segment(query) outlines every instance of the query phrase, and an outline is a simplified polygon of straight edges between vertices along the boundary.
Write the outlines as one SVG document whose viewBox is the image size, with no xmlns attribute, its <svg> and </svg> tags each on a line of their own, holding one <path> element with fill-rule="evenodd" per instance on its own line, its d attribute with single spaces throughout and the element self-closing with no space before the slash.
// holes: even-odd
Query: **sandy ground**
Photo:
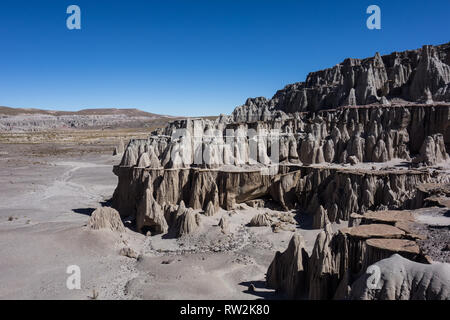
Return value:
<svg viewBox="0 0 450 320">
<path fill-rule="evenodd" d="M 268 209 L 256 209 L 243 205 L 241 210 L 233 212 L 221 210 L 213 217 L 203 217 L 201 230 L 198 234 L 177 239 L 166 236 L 147 237 L 129 230 L 122 235 L 107 231 L 91 231 L 85 226 L 90 214 L 112 196 L 117 180 L 112 171 L 112 165 L 119 162 L 121 158 L 110 156 L 112 147 L 80 146 L 85 153 L 73 146 L 40 144 L 0 144 L 0 285 L 0 299 L 89 299 L 98 293 L 98 299 L 240 299 L 279 298 L 273 291 L 264 288 L 265 273 L 277 250 L 284 251 L 294 232 L 290 231 L 272 232 L 270 227 L 249 227 L 245 226 L 255 214 L 262 212 L 279 213 Z M 69 275 L 66 271 L 69 265 L 78 265 L 81 270 L 81 289 L 69 290 L 65 284 Z M 318 230 L 302 230 L 297 226 L 295 232 L 300 232 L 304 236 L 308 251 L 312 249 Z M 122 256 L 118 253 L 122 247 L 130 247 L 140 254 L 138 260 Z M 217 225 L 222 215 L 227 215 L 230 222 L 230 233 L 224 234 Z M 246 290 L 251 283 L 256 287 L 256 291 L 251 293 Z"/>
<path fill-rule="evenodd" d="M 20 156 L 30 150 L 25 146 L 1 145 L 2 154 L 0 158 L 0 232 L 0 298 L 49 299 L 55 298 L 86 299 L 93 289 L 100 290 L 102 284 L 115 279 L 118 270 L 127 264 L 126 259 L 117 255 L 114 249 L 117 236 L 106 232 L 92 232 L 83 227 L 92 208 L 98 206 L 111 195 L 117 178 L 111 174 L 112 156 L 91 155 L 84 158 L 71 156 L 41 157 Z M 68 276 L 66 272 L 67 265 L 80 265 L 82 276 L 82 290 L 68 290 L 65 283 Z"/>
</svg>

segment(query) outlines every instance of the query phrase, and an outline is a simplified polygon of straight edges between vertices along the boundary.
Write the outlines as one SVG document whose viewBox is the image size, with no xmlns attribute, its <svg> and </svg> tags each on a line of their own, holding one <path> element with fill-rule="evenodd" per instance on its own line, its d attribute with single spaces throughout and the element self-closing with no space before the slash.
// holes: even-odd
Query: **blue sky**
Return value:
<svg viewBox="0 0 450 320">
<path fill-rule="evenodd" d="M 247 97 L 263 96 L 270 97 L 279 89 L 290 83 L 304 80 L 308 72 L 333 66 L 347 57 L 361 58 L 372 56 L 377 51 L 383 54 L 420 47 L 424 44 L 438 44 L 450 41 L 450 0 L 420 1 L 411 0 L 381 1 L 330 1 L 204 0 L 125 1 L 99 0 L 37 0 L 33 1 L 1 0 L 0 6 L 0 105 L 15 107 L 30 107 L 59 110 L 74 110 L 99 107 L 137 108 L 155 113 L 192 116 L 230 113 L 235 107 L 244 103 Z M 382 30 L 370 30 L 366 29 L 366 8 L 372 4 L 380 5 Z M 81 30 L 67 30 L 66 25 L 66 7 L 76 3 L 81 9 Z"/>
</svg>

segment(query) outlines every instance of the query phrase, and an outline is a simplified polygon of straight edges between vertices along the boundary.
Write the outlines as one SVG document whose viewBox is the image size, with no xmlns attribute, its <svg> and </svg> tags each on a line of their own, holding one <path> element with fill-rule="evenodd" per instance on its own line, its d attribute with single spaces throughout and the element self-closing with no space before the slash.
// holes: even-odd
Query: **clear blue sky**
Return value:
<svg viewBox="0 0 450 320">
<path fill-rule="evenodd" d="M 138 108 L 151 112 L 175 115 L 212 115 L 231 112 L 236 106 L 244 103 L 247 97 L 262 96 L 270 97 L 279 89 L 290 83 L 304 80 L 308 72 L 335 65 L 347 57 L 362 58 L 372 56 L 377 51 L 383 54 L 420 47 L 424 44 L 438 44 L 450 41 L 450 0 L 333 1 L 233 0 L 136 1 L 88 0 L 37 0 L 33 1 L 1 0 L 0 8 L 0 105 L 16 107 L 30 107 L 65 110 L 98 107 Z M 367 30 L 365 9 L 371 4 L 380 5 L 382 14 L 382 30 Z M 66 7 L 75 3 L 81 7 L 81 30 L 67 30 L 66 25 Z"/>
</svg>

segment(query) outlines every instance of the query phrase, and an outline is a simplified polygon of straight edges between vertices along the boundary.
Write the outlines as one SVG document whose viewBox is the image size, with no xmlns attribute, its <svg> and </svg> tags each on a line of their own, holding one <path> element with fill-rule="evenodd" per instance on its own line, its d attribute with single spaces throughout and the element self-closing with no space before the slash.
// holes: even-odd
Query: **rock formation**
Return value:
<svg viewBox="0 0 450 320">
<path fill-rule="evenodd" d="M 320 205 L 320 206 L 314 214 L 313 217 L 312 228 L 317 229 L 321 229 L 325 227 L 330 221 L 329 220 L 327 211 L 324 209 L 322 205 Z"/>
<path fill-rule="evenodd" d="M 429 166 L 434 165 L 443 161 L 445 161 L 450 157 L 446 152 L 446 150 L 442 134 L 434 134 L 436 135 L 429 136 L 425 139 L 422 146 L 420 150 L 420 154 L 412 160 L 416 163 L 422 163 Z"/>
<path fill-rule="evenodd" d="M 423 264 L 411 261 L 397 254 L 395 254 L 389 258 L 377 262 L 373 265 L 352 284 L 350 298 L 360 300 L 450 300 L 450 265 L 445 263 Z M 371 286 L 367 285 L 372 281 L 376 282 Z"/>
<path fill-rule="evenodd" d="M 450 43 L 437 46 L 424 46 L 420 49 L 402 52 L 395 52 L 381 57 L 377 52 L 373 58 L 359 59 L 347 59 L 331 68 L 311 73 L 307 76 L 306 81 L 287 85 L 284 89 L 280 90 L 269 100 L 262 98 L 248 99 L 246 103 L 233 112 L 233 121 L 241 122 L 266 121 L 274 110 L 279 112 L 290 113 L 336 108 L 342 106 L 366 105 L 376 103 L 387 105 L 396 100 L 431 103 L 439 101 L 450 101 L 450 64 L 449 60 L 450 52 Z"/>
<path fill-rule="evenodd" d="M 222 216 L 219 222 L 218 226 L 221 228 L 222 232 L 222 233 L 227 234 L 229 231 L 229 222 L 227 216 L 223 215 L 225 216 Z"/>
<path fill-rule="evenodd" d="M 125 232 L 125 228 L 123 224 L 119 214 L 115 209 L 108 207 L 100 207 L 95 210 L 90 217 L 87 224 L 89 228 L 95 230 L 104 229 L 121 232 Z"/>
<path fill-rule="evenodd" d="M 113 153 L 114 157 L 116 155 L 123 155 L 125 147 L 124 148 L 124 143 L 122 139 L 120 139 L 118 144 L 114 149 Z"/>
<path fill-rule="evenodd" d="M 262 213 L 264 214 L 258 214 L 253 217 L 249 223 L 249 226 L 254 227 L 260 227 L 267 226 L 271 226 L 272 222 L 272 220 L 268 214 L 266 213 Z"/>
<path fill-rule="evenodd" d="M 200 222 L 198 214 L 195 214 L 192 209 L 188 209 L 178 217 L 176 223 L 176 234 L 178 237 L 196 232 L 200 226 Z"/>
<path fill-rule="evenodd" d="M 212 202 L 210 200 L 210 203 L 209 201 L 206 209 L 204 213 L 207 216 L 212 216 L 214 215 L 216 210 Z"/>
<path fill-rule="evenodd" d="M 302 255 L 301 265 L 297 263 L 298 259 L 298 252 L 304 248 L 296 235 L 292 239 L 287 250 L 282 254 L 277 252 L 267 272 L 267 287 L 276 289 L 285 294 L 287 298 L 306 298 L 314 300 L 339 299 L 346 299 L 350 297 L 352 283 L 356 277 L 364 272 L 372 264 L 396 254 L 415 262 L 428 263 L 427 259 L 423 254 L 414 239 L 415 235 L 389 224 L 378 223 L 366 224 L 342 229 L 334 234 L 329 223 L 325 227 L 318 235 L 311 255 L 306 254 Z M 302 275 L 297 282 L 289 282 L 284 279 L 292 279 L 298 274 Z M 403 221 L 404 217 L 397 216 L 398 221 Z"/>
<path fill-rule="evenodd" d="M 277 252 L 267 272 L 267 286 L 276 290 L 284 292 L 288 298 L 294 299 L 303 297 L 306 293 L 307 289 L 304 285 L 307 278 L 308 268 L 308 255 L 305 249 L 305 244 L 301 235 L 295 234 L 292 238 L 285 252 L 281 253 Z"/>
<path fill-rule="evenodd" d="M 136 216 L 138 230 L 153 229 L 153 233 L 164 233 L 177 224 L 168 210 L 182 201 L 190 208 L 211 216 L 221 207 L 226 210 L 232 210 L 242 203 L 254 203 L 268 199 L 276 201 L 284 211 L 299 208 L 301 214 L 312 215 L 313 228 L 323 228 L 327 223 L 349 220 L 351 213 L 362 214 L 366 211 L 412 209 L 426 204 L 418 198 L 417 184 L 450 184 L 450 176 L 442 166 L 449 162 L 447 149 L 450 144 L 450 116 L 449 61 L 450 43 L 435 47 L 425 46 L 421 49 L 360 60 L 348 59 L 332 68 L 309 74 L 305 82 L 288 85 L 271 99 L 261 98 L 250 98 L 229 116 L 223 115 L 214 120 L 202 119 L 175 120 L 164 128 L 156 130 L 146 139 L 133 139 L 127 145 L 120 164 L 113 169 L 119 181 L 111 203 L 123 217 Z M 387 167 L 383 162 L 396 162 L 396 166 Z M 425 166 L 435 166 L 431 172 Z"/>
<path fill-rule="evenodd" d="M 284 253 L 277 252 L 267 271 L 267 286 L 292 299 L 383 299 L 400 298 L 449 299 L 448 280 L 439 278 L 442 274 L 448 278 L 448 266 L 428 265 L 431 261 L 419 244 L 424 238 L 412 228 L 414 217 L 409 210 L 431 205 L 449 206 L 450 164 L 450 43 L 438 46 L 425 46 L 420 49 L 363 59 L 349 59 L 331 68 L 309 74 L 305 81 L 288 85 L 270 98 L 250 98 L 229 116 L 223 115 L 214 120 L 202 119 L 177 120 L 155 131 L 146 139 L 133 139 L 127 145 L 120 163 L 112 170 L 118 177 L 118 184 L 111 203 L 123 216 L 136 217 L 136 230 L 153 234 L 172 232 L 177 237 L 200 232 L 202 217 L 209 221 L 219 209 L 234 210 L 245 204 L 257 209 L 274 202 L 285 212 L 274 219 L 267 213 L 255 215 L 247 226 L 271 226 L 274 233 L 286 230 L 295 232 L 296 221 L 290 211 L 309 219 L 313 229 L 321 229 L 310 255 L 306 252 L 304 239 L 296 232 Z M 373 264 L 383 270 L 380 290 L 369 289 L 365 281 Z M 224 214 L 218 222 L 222 232 L 229 233 L 229 220 Z M 349 227 L 333 232 L 334 224 L 349 220 Z"/>
<path fill-rule="evenodd" d="M 120 255 L 135 259 L 139 258 L 138 257 L 138 255 L 132 248 L 128 247 L 125 247 L 121 249 L 119 253 Z"/>
<path fill-rule="evenodd" d="M 168 231 L 168 225 L 162 207 L 157 203 L 153 197 L 153 193 L 151 187 L 145 190 L 145 193 L 137 209 L 136 220 L 136 229 L 141 232 L 142 232 L 144 226 L 149 229 L 152 234 L 156 234 L 165 233 Z"/>
</svg>

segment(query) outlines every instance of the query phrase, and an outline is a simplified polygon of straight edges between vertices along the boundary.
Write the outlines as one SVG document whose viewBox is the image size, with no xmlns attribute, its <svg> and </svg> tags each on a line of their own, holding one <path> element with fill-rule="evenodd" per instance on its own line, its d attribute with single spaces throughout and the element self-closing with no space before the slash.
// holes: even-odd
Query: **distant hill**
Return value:
<svg viewBox="0 0 450 320">
<path fill-rule="evenodd" d="M 107 129 L 130 128 L 147 128 L 152 129 L 165 126 L 168 122 L 178 118 L 165 115 L 160 115 L 143 111 L 136 109 L 120 109 L 114 108 L 92 109 L 85 109 L 78 111 L 58 111 L 29 108 L 14 108 L 1 106 L 0 109 L 0 132 L 29 132 L 59 130 L 70 129 Z"/>
<path fill-rule="evenodd" d="M 149 132 L 154 129 L 166 126 L 171 121 L 183 118 L 146 112 L 135 108 L 129 109 L 106 108 L 98 109 L 84 109 L 77 111 L 58 111 L 29 108 L 15 108 L 0 106 L 0 132 L 30 132 L 73 129 L 107 129 L 130 128 L 149 128 Z M 213 116 L 200 118 L 214 119 L 218 117 Z"/>
<path fill-rule="evenodd" d="M 41 114 L 57 116 L 68 115 L 123 115 L 131 117 L 171 117 L 164 115 L 160 115 L 143 111 L 135 108 L 126 109 L 110 108 L 88 109 L 84 109 L 77 111 L 57 111 L 40 109 L 32 108 L 13 108 L 4 106 L 0 106 L 0 114 L 5 115 L 37 114 Z"/>
</svg>

